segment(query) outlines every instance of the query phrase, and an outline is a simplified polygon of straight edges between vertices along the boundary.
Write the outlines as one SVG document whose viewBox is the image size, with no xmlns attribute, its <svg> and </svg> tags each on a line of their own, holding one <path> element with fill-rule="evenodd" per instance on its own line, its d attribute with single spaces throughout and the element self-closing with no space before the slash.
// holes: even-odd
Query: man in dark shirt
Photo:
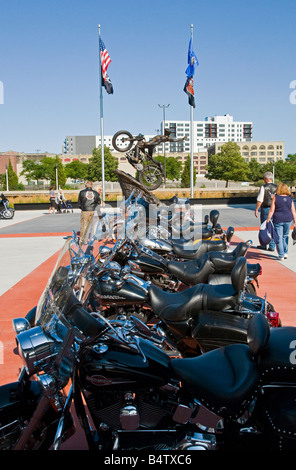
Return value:
<svg viewBox="0 0 296 470">
<path fill-rule="evenodd" d="M 96 208 L 101 202 L 101 198 L 98 192 L 92 188 L 93 184 L 91 181 L 87 181 L 85 185 L 85 189 L 81 190 L 78 197 L 78 205 L 81 210 L 81 217 L 80 222 L 81 226 L 80 231 L 80 244 L 82 245 L 86 241 L 85 239 L 87 235 L 89 229 L 94 217 L 94 212 Z"/>
<path fill-rule="evenodd" d="M 257 202 L 255 212 L 255 216 L 258 217 L 259 208 L 260 210 L 260 223 L 262 224 L 267 218 L 270 208 L 273 197 L 276 191 L 277 185 L 273 183 L 273 174 L 270 172 L 266 172 L 264 175 L 264 185 L 260 187 L 260 189 L 257 198 Z M 270 241 L 268 251 L 275 251 L 275 244 L 273 240 Z M 258 245 L 257 248 L 264 249 L 268 248 L 264 246 Z"/>
</svg>

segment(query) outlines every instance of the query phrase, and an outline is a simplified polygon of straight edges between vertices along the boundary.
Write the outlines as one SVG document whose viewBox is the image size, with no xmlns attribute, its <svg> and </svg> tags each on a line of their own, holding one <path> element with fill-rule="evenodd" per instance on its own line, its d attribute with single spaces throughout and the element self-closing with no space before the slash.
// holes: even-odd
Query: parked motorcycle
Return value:
<svg viewBox="0 0 296 470">
<path fill-rule="evenodd" d="M 13 208 L 9 207 L 9 201 L 3 193 L 0 196 L 0 218 L 7 219 L 12 219 L 14 216 L 14 212 L 15 212 Z"/>
<path fill-rule="evenodd" d="M 107 451 L 180 451 L 187 453 L 197 450 L 231 450 L 238 449 L 253 450 L 296 449 L 295 404 L 295 328 L 270 329 L 264 315 L 256 314 L 249 322 L 246 344 L 231 344 L 198 357 L 172 359 L 151 339 L 144 339 L 129 322 L 111 322 L 99 314 L 93 315 L 84 309 L 69 284 L 69 244 L 68 240 L 38 305 L 35 325 L 31 327 L 27 319 L 19 318 L 14 320 L 17 348 L 24 365 L 17 382 L 0 387 L 0 446 L 1 450 L 53 449 L 57 450 L 73 431 L 72 402 L 83 428 L 90 450 Z"/>
</svg>

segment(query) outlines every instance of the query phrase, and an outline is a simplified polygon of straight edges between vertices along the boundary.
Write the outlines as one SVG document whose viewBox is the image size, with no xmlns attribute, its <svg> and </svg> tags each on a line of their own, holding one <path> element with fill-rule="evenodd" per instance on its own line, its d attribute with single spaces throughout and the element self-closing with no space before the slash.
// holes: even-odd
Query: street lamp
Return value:
<svg viewBox="0 0 296 470">
<path fill-rule="evenodd" d="M 163 133 L 164 135 L 165 127 L 165 109 L 169 107 L 170 105 L 171 104 L 166 105 L 162 105 L 158 104 L 159 107 L 163 109 Z M 166 164 L 165 147 L 165 141 L 163 144 L 164 162 L 164 172 L 165 178 L 164 176 L 165 183 L 166 185 Z"/>
<path fill-rule="evenodd" d="M 6 171 L 6 190 L 9 191 L 9 184 L 8 175 L 8 171 L 7 164 L 5 165 Z"/>
</svg>

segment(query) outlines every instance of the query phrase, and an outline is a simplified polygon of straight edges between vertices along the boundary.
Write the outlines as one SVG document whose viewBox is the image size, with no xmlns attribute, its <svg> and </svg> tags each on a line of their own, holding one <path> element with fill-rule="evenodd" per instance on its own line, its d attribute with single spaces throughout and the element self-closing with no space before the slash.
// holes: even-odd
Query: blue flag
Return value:
<svg viewBox="0 0 296 470">
<path fill-rule="evenodd" d="M 189 43 L 188 52 L 188 66 L 185 72 L 188 78 L 192 77 L 194 74 L 195 69 L 199 64 L 198 60 L 192 48 L 192 38 L 191 38 Z"/>
</svg>

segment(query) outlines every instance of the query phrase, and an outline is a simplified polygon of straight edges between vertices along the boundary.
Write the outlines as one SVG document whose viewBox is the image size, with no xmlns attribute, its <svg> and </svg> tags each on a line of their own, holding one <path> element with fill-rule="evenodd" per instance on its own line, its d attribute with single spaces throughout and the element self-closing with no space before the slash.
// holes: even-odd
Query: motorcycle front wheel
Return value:
<svg viewBox="0 0 296 470">
<path fill-rule="evenodd" d="M 141 172 L 139 172 L 139 181 L 149 190 L 154 190 L 158 188 L 161 184 L 163 179 L 161 171 L 156 165 L 147 164 Z"/>
<path fill-rule="evenodd" d="M 133 144 L 133 138 L 132 134 L 128 131 L 127 131 L 122 130 L 115 133 L 112 139 L 112 145 L 115 150 L 119 152 L 126 152 L 130 150 L 132 148 Z M 123 145 L 119 145 L 119 141 L 122 144 Z M 117 140 L 118 138 L 119 140 L 118 142 Z"/>
<path fill-rule="evenodd" d="M 14 213 L 13 209 L 9 208 L 7 209 L 6 209 L 1 213 L 3 214 L 1 214 L 4 219 L 12 219 L 14 215 Z"/>
</svg>

